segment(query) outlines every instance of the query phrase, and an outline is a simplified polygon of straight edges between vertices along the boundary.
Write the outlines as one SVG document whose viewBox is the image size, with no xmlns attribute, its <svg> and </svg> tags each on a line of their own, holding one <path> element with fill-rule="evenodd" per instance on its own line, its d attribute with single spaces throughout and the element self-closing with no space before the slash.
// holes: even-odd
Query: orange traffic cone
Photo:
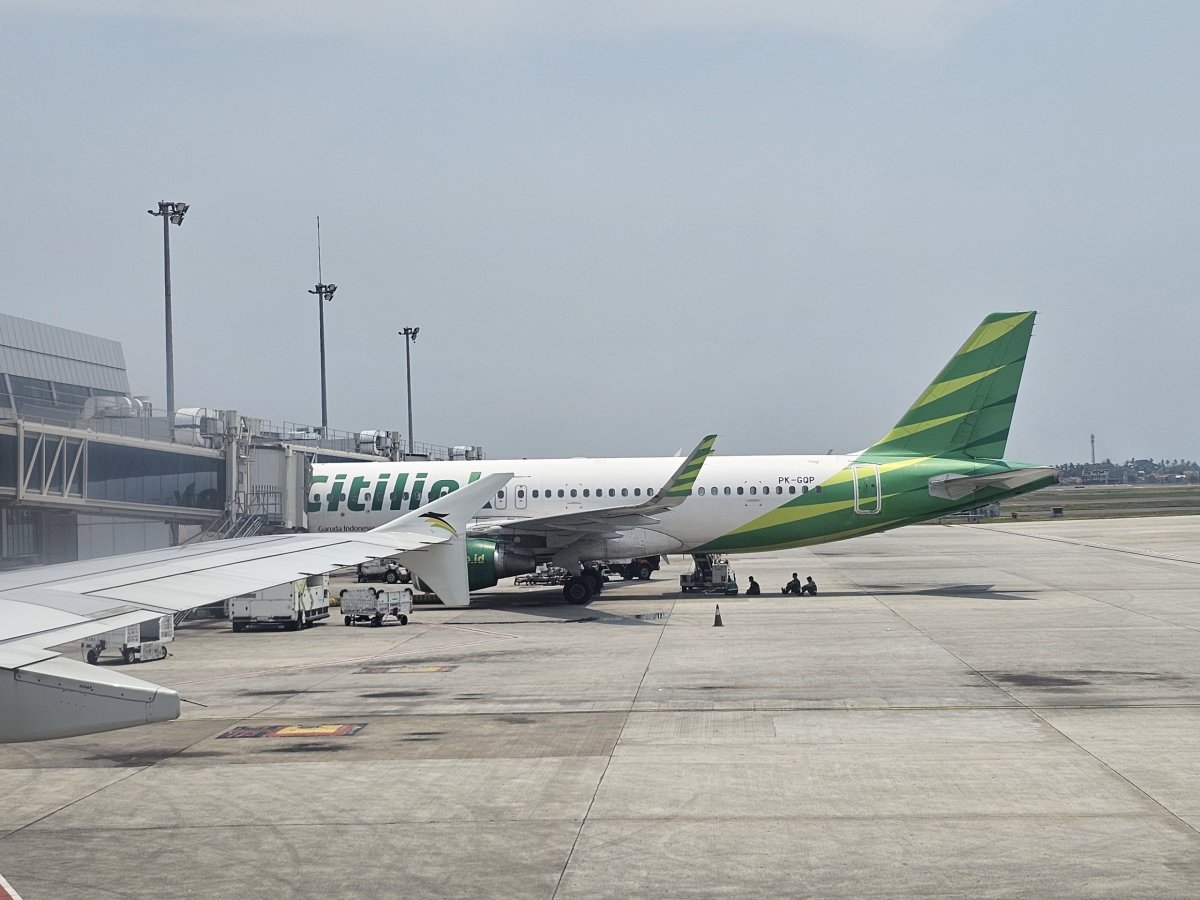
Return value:
<svg viewBox="0 0 1200 900">
<path fill-rule="evenodd" d="M 714 627 L 723 627 L 722 617 L 721 616 L 719 604 L 717 604 L 716 607 L 714 623 Z"/>
</svg>

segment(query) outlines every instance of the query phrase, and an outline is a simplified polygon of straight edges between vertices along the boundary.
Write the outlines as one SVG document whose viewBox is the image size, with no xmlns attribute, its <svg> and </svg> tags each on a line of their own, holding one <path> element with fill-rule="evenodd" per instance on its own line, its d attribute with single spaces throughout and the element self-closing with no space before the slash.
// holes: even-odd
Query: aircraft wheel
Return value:
<svg viewBox="0 0 1200 900">
<path fill-rule="evenodd" d="M 127 648 L 121 650 L 123 662 L 127 664 L 132 662 L 134 658 L 134 650 Z"/>
<path fill-rule="evenodd" d="M 584 576 L 573 576 L 567 580 L 564 586 L 564 598 L 568 603 L 576 605 L 583 605 L 588 603 L 592 597 L 591 583 Z"/>
<path fill-rule="evenodd" d="M 92 665 L 97 665 L 99 660 L 99 653 L 94 649 L 89 649 L 86 654 L 86 661 Z"/>
<path fill-rule="evenodd" d="M 590 567 L 583 570 L 580 577 L 588 580 L 592 595 L 597 595 L 602 592 L 603 584 L 603 579 L 597 569 Z"/>
<path fill-rule="evenodd" d="M 644 563 L 637 567 L 636 578 L 639 580 L 648 580 L 651 578 L 652 570 L 649 564 Z"/>
<path fill-rule="evenodd" d="M 384 579 L 387 584 L 396 584 L 400 578 L 395 570 L 389 569 L 386 573 Z"/>
</svg>

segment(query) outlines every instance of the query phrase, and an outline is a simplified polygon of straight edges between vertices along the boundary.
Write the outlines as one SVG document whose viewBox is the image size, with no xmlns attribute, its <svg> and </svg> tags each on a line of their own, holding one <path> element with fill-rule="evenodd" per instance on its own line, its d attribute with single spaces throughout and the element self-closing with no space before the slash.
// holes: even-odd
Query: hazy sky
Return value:
<svg viewBox="0 0 1200 900">
<path fill-rule="evenodd" d="M 415 438 L 442 444 L 482 443 L 490 456 L 664 455 L 717 431 L 719 453 L 854 451 L 885 433 L 987 312 L 1040 310 L 1008 456 L 1043 463 L 1086 459 L 1092 431 L 1098 456 L 1200 457 L 1195 391 L 1200 381 L 1197 212 L 1200 207 L 1200 4 L 1189 2 L 726 2 L 714 0 L 459 2 L 230 0 L 186 4 L 149 0 L 6 0 L 0 7 L 2 311 L 122 341 L 134 391 L 165 401 L 161 223 L 145 213 L 162 198 L 193 205 L 172 238 L 177 402 L 287 421 L 320 423 L 315 216 L 321 216 L 325 280 L 340 285 L 326 316 L 331 427 L 404 429 L 404 325 L 422 328 L 414 350 Z"/>
</svg>

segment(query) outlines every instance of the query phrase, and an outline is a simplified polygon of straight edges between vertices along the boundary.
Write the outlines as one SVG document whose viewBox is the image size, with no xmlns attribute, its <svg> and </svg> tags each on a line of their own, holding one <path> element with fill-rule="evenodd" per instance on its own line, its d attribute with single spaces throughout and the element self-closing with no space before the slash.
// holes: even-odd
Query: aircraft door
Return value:
<svg viewBox="0 0 1200 900">
<path fill-rule="evenodd" d="M 508 486 L 505 486 L 497 492 L 493 500 L 493 507 L 499 510 L 506 509 L 508 504 Z"/>
<path fill-rule="evenodd" d="M 514 507 L 517 509 L 526 509 L 528 500 L 528 489 L 525 481 L 521 481 L 510 484 L 513 494 Z"/>
<path fill-rule="evenodd" d="M 882 500 L 880 470 L 878 465 L 872 464 L 856 464 L 852 467 L 852 474 L 854 497 L 854 513 L 862 515 L 875 515 L 880 513 Z"/>
</svg>

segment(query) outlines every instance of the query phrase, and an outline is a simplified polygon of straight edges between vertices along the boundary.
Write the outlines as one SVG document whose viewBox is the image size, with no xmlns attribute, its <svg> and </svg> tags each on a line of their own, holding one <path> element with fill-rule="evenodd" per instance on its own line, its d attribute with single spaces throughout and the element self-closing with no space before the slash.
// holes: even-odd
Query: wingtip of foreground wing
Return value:
<svg viewBox="0 0 1200 900">
<path fill-rule="evenodd" d="M 413 524 L 421 520 L 442 523 L 450 529 L 453 534 L 460 532 L 488 501 L 491 497 L 513 478 L 515 473 L 493 473 L 441 497 L 434 499 L 409 513 L 377 528 L 372 532 L 381 534 L 391 532 L 409 530 Z"/>
</svg>

